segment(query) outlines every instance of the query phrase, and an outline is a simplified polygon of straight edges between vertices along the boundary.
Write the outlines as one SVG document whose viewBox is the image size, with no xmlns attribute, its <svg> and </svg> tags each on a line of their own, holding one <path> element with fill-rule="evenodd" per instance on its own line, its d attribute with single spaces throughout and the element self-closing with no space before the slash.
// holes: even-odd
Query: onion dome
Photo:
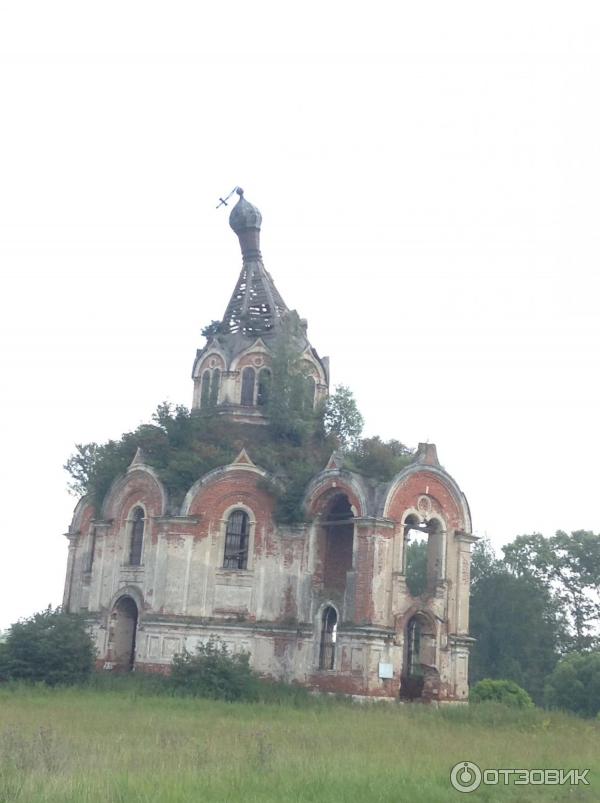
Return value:
<svg viewBox="0 0 600 803">
<path fill-rule="evenodd" d="M 230 213 L 229 222 L 231 227 L 236 234 L 248 229 L 260 229 L 262 221 L 262 216 L 258 208 L 246 200 L 243 194 L 244 192 L 242 188 L 237 188 L 236 191 L 239 196 L 239 200 Z"/>
<path fill-rule="evenodd" d="M 236 188 L 239 198 L 237 203 L 230 213 L 229 222 L 231 227 L 238 237 L 244 261 L 261 259 L 260 246 L 260 229 L 262 221 L 262 216 L 259 209 L 245 199 L 241 188 Z"/>
</svg>

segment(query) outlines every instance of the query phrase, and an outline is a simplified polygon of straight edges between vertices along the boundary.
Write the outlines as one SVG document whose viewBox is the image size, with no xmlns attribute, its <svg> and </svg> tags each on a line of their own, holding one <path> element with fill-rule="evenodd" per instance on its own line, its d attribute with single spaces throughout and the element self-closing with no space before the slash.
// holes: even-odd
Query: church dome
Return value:
<svg viewBox="0 0 600 803">
<path fill-rule="evenodd" d="M 242 188 L 236 190 L 240 197 L 237 203 L 230 213 L 229 223 L 234 232 L 239 235 L 242 232 L 249 229 L 260 229 L 262 221 L 262 216 L 257 207 L 250 203 L 244 198 Z"/>
</svg>

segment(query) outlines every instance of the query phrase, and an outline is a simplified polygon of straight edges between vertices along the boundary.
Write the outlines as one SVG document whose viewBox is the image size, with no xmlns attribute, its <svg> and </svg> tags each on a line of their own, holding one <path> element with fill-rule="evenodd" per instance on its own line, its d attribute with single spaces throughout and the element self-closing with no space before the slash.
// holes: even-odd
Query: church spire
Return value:
<svg viewBox="0 0 600 803">
<path fill-rule="evenodd" d="M 246 200 L 241 189 L 236 187 L 239 198 L 230 215 L 229 224 L 239 239 L 243 261 L 242 269 L 222 319 L 203 329 L 206 342 L 203 348 L 197 350 L 192 373 L 194 384 L 193 410 L 222 415 L 239 422 L 265 424 L 268 420 L 267 416 L 274 372 L 274 359 L 280 345 L 297 357 L 306 380 L 307 392 L 315 407 L 327 397 L 329 379 L 328 358 L 321 359 L 308 340 L 306 321 L 300 318 L 297 312 L 288 308 L 263 264 L 260 247 L 261 212 Z M 228 195 L 219 205 L 227 205 Z"/>
<path fill-rule="evenodd" d="M 288 309 L 273 281 L 263 264 L 260 249 L 260 231 L 262 216 L 259 210 L 245 199 L 241 188 L 237 188 L 239 200 L 231 212 L 229 220 L 230 226 L 238 236 L 243 258 L 243 266 L 233 293 L 223 317 L 220 329 L 222 333 L 240 333 L 244 335 L 258 337 L 272 332 Z"/>
</svg>

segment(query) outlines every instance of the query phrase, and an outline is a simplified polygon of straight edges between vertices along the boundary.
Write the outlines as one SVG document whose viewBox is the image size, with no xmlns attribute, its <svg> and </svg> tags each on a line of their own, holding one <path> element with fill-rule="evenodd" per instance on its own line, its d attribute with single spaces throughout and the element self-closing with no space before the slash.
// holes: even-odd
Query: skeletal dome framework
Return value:
<svg viewBox="0 0 600 803">
<path fill-rule="evenodd" d="M 246 200 L 242 190 L 238 189 L 239 199 L 230 214 L 229 223 L 239 239 L 243 263 L 239 276 L 223 317 L 203 348 L 197 351 L 192 372 L 195 386 L 192 410 L 215 409 L 221 414 L 247 422 L 264 423 L 268 384 L 274 349 L 283 338 L 298 358 L 302 372 L 312 385 L 309 391 L 314 407 L 327 396 L 329 381 L 329 358 L 321 358 L 307 338 L 307 322 L 286 305 L 270 274 L 265 268 L 260 250 L 260 232 L 262 216 L 258 208 Z"/>
</svg>

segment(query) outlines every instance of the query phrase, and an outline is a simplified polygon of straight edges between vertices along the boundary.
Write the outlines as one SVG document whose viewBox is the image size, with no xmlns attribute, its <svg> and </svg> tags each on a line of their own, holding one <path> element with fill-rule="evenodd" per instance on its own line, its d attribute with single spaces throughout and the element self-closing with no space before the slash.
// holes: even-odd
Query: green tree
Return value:
<svg viewBox="0 0 600 803">
<path fill-rule="evenodd" d="M 545 691 L 545 704 L 552 708 L 559 708 L 571 711 L 582 716 L 594 717 L 600 715 L 600 652 L 590 652 L 586 653 L 572 653 L 561 660 L 557 665 L 547 681 Z"/>
<path fill-rule="evenodd" d="M 363 429 L 364 421 L 351 390 L 346 386 L 340 385 L 335 388 L 334 394 L 330 395 L 326 403 L 324 414 L 324 423 L 325 431 L 335 437 L 342 448 L 351 448 L 357 444 Z"/>
<path fill-rule="evenodd" d="M 489 576 L 502 569 L 502 563 L 497 557 L 489 538 L 482 538 L 474 544 L 471 556 L 471 592 L 476 587 L 479 581 Z"/>
<path fill-rule="evenodd" d="M 0 678 L 35 682 L 44 682 L 50 685 L 77 683 L 84 680 L 89 676 L 94 664 L 95 650 L 90 636 L 81 617 L 63 612 L 58 608 L 54 610 L 50 607 L 43 611 L 12 625 L 0 651 Z"/>
<path fill-rule="evenodd" d="M 470 674 L 472 684 L 484 678 L 512 680 L 525 688 L 537 702 L 542 702 L 545 677 L 553 670 L 564 644 L 565 624 L 557 601 L 546 586 L 530 576 L 517 576 L 501 561 L 497 560 L 488 542 L 479 542 L 474 549 L 470 612 L 470 633 L 476 640 L 470 660 Z"/>
<path fill-rule="evenodd" d="M 408 543 L 406 550 L 406 567 L 405 572 L 406 584 L 412 596 L 419 596 L 425 592 L 427 588 L 427 541 L 412 541 Z"/>
<path fill-rule="evenodd" d="M 202 336 L 209 340 L 215 335 L 218 334 L 221 326 L 221 321 L 217 320 L 212 320 L 209 324 L 202 328 L 201 332 Z"/>
<path fill-rule="evenodd" d="M 413 451 L 397 440 L 383 441 L 379 436 L 357 439 L 351 448 L 347 449 L 345 462 L 349 468 L 363 474 L 386 482 L 390 480 L 410 463 L 414 455 Z"/>
<path fill-rule="evenodd" d="M 583 651 L 598 645 L 598 627 L 600 623 L 600 536 L 590 531 L 578 530 L 570 534 L 560 531 L 550 538 L 537 534 L 519 536 L 510 544 L 503 548 L 506 563 L 517 576 L 534 578 L 555 594 L 567 615 L 571 632 L 569 647 L 576 651 Z"/>
<path fill-rule="evenodd" d="M 272 351 L 271 378 L 269 385 L 267 410 L 270 431 L 274 439 L 283 439 L 300 446 L 323 429 L 320 419 L 321 412 L 314 409 L 314 383 L 309 374 L 309 366 L 303 359 L 296 340 L 302 335 L 301 323 L 296 313 L 289 313 L 282 325 Z"/>
</svg>

